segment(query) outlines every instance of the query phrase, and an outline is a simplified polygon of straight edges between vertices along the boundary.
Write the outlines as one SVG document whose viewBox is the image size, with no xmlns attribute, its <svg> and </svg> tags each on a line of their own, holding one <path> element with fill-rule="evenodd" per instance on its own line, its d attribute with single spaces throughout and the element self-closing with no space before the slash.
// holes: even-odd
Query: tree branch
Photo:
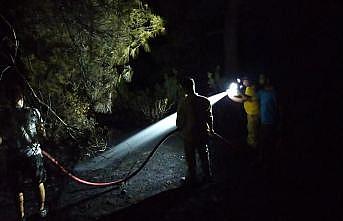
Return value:
<svg viewBox="0 0 343 221">
<path fill-rule="evenodd" d="M 69 134 L 76 142 L 77 140 L 75 137 L 71 132 L 71 131 L 75 133 L 75 130 L 79 131 L 78 129 L 67 124 L 52 108 L 52 107 L 47 104 L 38 97 L 35 91 L 25 77 L 22 75 L 21 71 L 17 68 L 16 63 L 17 55 L 19 44 L 18 39 L 17 41 L 16 33 L 13 27 L 8 20 L 7 20 L 0 14 L 1 19 L 8 25 L 13 35 L 13 38 L 15 42 L 15 50 L 14 55 L 13 57 L 11 53 L 10 56 L 13 66 L 7 66 L 1 73 L 0 80 L 2 79 L 3 75 L 9 68 L 14 67 L 16 70 L 18 74 L 28 87 L 34 97 L 38 102 L 49 110 L 67 129 Z M 31 63 L 29 59 L 28 59 L 31 72 L 33 73 L 33 71 Z"/>
<path fill-rule="evenodd" d="M 0 14 L 1 19 L 7 24 L 12 32 L 14 41 L 15 43 L 15 48 L 14 55 L 13 57 L 10 53 L 10 56 L 13 64 L 14 66 L 16 61 L 17 55 L 17 54 L 19 46 L 19 41 L 17 40 L 16 33 L 13 27 L 10 23 L 4 16 Z"/>
</svg>

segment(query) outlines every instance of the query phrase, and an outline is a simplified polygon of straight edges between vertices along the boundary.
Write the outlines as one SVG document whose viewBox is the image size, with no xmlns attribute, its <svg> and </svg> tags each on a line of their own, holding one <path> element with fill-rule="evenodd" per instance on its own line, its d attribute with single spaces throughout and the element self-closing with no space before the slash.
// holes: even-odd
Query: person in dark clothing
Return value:
<svg viewBox="0 0 343 221">
<path fill-rule="evenodd" d="M 277 135 L 277 128 L 279 120 L 279 111 L 276 93 L 269 77 L 265 75 L 259 75 L 259 82 L 261 87 L 257 94 L 260 106 L 260 120 L 259 147 L 261 155 L 262 160 L 272 160 L 272 154 L 275 150 L 276 139 Z"/>
<path fill-rule="evenodd" d="M 40 204 L 39 213 L 41 217 L 46 217 L 47 213 L 47 208 L 45 204 L 45 189 L 44 184 L 46 177 L 46 172 L 43 163 L 43 156 L 40 146 L 39 139 L 41 136 L 45 136 L 45 132 L 42 119 L 40 113 L 37 109 L 29 107 L 24 107 L 24 103 L 23 96 L 19 87 L 8 91 L 11 101 L 9 106 L 1 108 L 1 117 L 2 124 L 0 130 L 0 140 L 7 148 L 8 169 L 10 170 L 8 180 L 16 193 L 18 200 L 19 220 L 25 220 L 24 203 L 24 183 L 25 179 L 30 178 L 37 186 L 39 191 Z"/>
<path fill-rule="evenodd" d="M 180 83 L 184 91 L 185 95 L 181 100 L 178 107 L 176 125 L 181 132 L 184 142 L 185 157 L 188 165 L 188 172 L 186 181 L 193 184 L 196 180 L 196 152 L 198 152 L 202 168 L 205 175 L 205 180 L 210 181 L 212 176 L 210 164 L 210 159 L 208 147 L 209 135 L 214 134 L 213 127 L 213 123 L 212 108 L 210 102 L 206 97 L 199 95 L 195 92 L 195 84 L 193 78 L 186 78 Z"/>
</svg>

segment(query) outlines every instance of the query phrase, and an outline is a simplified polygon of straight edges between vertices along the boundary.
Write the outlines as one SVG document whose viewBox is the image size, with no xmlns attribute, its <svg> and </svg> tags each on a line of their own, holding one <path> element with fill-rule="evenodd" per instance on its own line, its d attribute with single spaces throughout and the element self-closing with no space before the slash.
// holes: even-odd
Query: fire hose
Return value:
<svg viewBox="0 0 343 221">
<path fill-rule="evenodd" d="M 140 172 L 150 160 L 154 154 L 164 141 L 175 132 L 178 130 L 176 128 L 168 133 L 156 144 L 147 157 L 139 167 L 134 171 L 130 173 L 126 176 L 117 180 L 112 181 L 108 182 L 96 182 L 88 181 L 79 177 L 75 175 L 60 164 L 57 160 L 44 150 L 42 151 L 43 155 L 47 158 L 61 170 L 63 174 L 67 175 L 68 177 L 77 182 L 83 184 L 92 186 L 103 187 L 115 185 L 118 185 L 126 182 Z M 223 141 L 226 145 L 231 145 L 231 143 L 229 142 L 224 138 L 215 132 L 213 135 Z"/>
<path fill-rule="evenodd" d="M 139 167 L 134 171 L 130 173 L 126 176 L 117 180 L 116 180 L 109 182 L 96 182 L 88 181 L 79 177 L 75 175 L 60 164 L 57 160 L 44 150 L 42 151 L 43 155 L 47 158 L 60 169 L 62 173 L 66 175 L 73 180 L 79 183 L 92 186 L 104 187 L 114 185 L 118 185 L 124 183 L 133 177 L 141 171 L 149 161 L 157 150 L 160 145 L 171 135 L 178 130 L 176 129 L 175 129 L 168 133 L 156 144 L 147 157 Z"/>
</svg>

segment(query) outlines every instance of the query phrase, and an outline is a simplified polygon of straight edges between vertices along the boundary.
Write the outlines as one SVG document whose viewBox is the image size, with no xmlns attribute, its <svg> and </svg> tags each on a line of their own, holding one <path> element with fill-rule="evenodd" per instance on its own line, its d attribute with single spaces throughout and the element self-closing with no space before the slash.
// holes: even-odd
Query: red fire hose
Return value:
<svg viewBox="0 0 343 221">
<path fill-rule="evenodd" d="M 62 166 L 57 160 L 48 153 L 47 152 L 43 150 L 42 152 L 45 157 L 46 157 L 53 163 L 66 175 L 75 181 L 76 181 L 83 184 L 94 186 L 106 186 L 118 184 L 124 181 L 123 180 L 123 179 L 116 180 L 111 182 L 93 182 L 85 180 L 74 175 L 69 171 Z"/>
<path fill-rule="evenodd" d="M 76 176 L 66 169 L 53 157 L 50 154 L 43 150 L 42 152 L 45 157 L 46 157 L 53 163 L 66 175 L 75 181 L 83 184 L 92 186 L 103 187 L 114 185 L 118 185 L 127 181 L 133 177 L 140 172 L 149 161 L 160 146 L 167 138 L 175 132 L 178 130 L 174 129 L 163 137 L 155 146 L 143 163 L 136 170 L 131 173 L 129 173 L 126 177 L 116 180 L 109 182 L 96 182 L 88 181 Z M 218 138 L 228 145 L 232 146 L 232 144 L 217 133 L 214 133 L 214 136 Z"/>
<path fill-rule="evenodd" d="M 109 182 L 94 182 L 85 180 L 73 174 L 62 166 L 57 160 L 44 150 L 42 151 L 43 155 L 47 158 L 53 163 L 66 175 L 75 181 L 83 184 L 93 186 L 104 187 L 114 185 L 118 185 L 127 181 L 133 177 L 140 172 L 152 157 L 157 150 L 160 145 L 172 134 L 178 129 L 174 129 L 174 130 L 165 135 L 155 146 L 143 163 L 134 171 L 123 178 Z"/>
</svg>

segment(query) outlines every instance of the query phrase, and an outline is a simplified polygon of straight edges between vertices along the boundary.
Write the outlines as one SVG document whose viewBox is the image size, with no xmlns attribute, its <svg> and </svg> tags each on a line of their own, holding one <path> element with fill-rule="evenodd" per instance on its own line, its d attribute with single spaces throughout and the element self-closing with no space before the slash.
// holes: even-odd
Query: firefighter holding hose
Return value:
<svg viewBox="0 0 343 221">
<path fill-rule="evenodd" d="M 181 100 L 178 107 L 176 124 L 178 129 L 181 131 L 182 138 L 183 136 L 185 156 L 187 162 L 188 170 L 187 177 L 184 178 L 187 184 L 196 184 L 196 152 L 198 152 L 202 167 L 205 177 L 205 181 L 211 181 L 212 177 L 210 162 L 209 150 L 208 147 L 209 137 L 214 134 L 213 123 L 212 108 L 210 102 L 207 98 L 197 94 L 195 91 L 195 84 L 193 78 L 186 78 L 181 81 L 181 86 L 184 92 L 184 96 Z"/>
</svg>

